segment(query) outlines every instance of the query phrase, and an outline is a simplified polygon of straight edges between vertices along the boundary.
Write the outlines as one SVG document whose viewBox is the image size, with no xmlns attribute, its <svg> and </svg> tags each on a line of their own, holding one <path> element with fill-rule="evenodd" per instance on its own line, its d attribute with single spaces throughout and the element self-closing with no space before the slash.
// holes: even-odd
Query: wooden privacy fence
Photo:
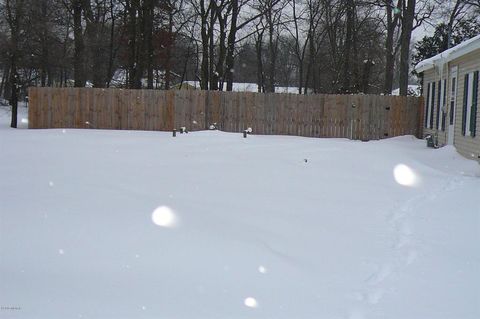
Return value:
<svg viewBox="0 0 480 319">
<path fill-rule="evenodd" d="M 267 93 L 203 91 L 191 90 L 172 90 L 168 91 L 77 88 L 45 88 L 31 87 L 29 91 L 29 128 L 85 128 L 108 129 L 150 130 L 170 131 L 175 128 L 185 127 L 192 131 L 205 129 L 215 122 L 220 130 L 232 132 L 240 132 L 251 127 L 254 134 L 294 135 L 312 137 L 338 137 L 367 140 L 410 134 L 421 138 L 423 109 L 422 98 L 410 97 L 366 95 L 307 95 Z"/>
</svg>

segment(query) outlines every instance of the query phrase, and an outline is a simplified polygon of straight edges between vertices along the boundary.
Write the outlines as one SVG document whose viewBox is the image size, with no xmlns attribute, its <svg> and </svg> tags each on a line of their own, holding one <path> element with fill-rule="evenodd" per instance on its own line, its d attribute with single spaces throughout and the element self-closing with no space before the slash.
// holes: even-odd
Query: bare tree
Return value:
<svg viewBox="0 0 480 319">
<path fill-rule="evenodd" d="M 6 19 L 10 33 L 10 44 L 9 48 L 10 64 L 10 88 L 11 86 L 10 103 L 12 108 L 11 125 L 12 128 L 17 128 L 18 99 L 18 81 L 19 77 L 17 67 L 20 54 L 19 47 L 19 42 L 20 40 L 22 23 L 24 18 L 25 0 L 6 0 L 5 5 Z"/>
<path fill-rule="evenodd" d="M 402 4 L 402 20 L 400 44 L 400 62 L 399 73 L 400 77 L 399 81 L 400 87 L 400 95 L 406 96 L 408 92 L 408 84 L 410 72 L 410 64 L 409 62 L 411 54 L 411 46 L 410 48 L 411 37 L 413 30 L 421 25 L 426 19 L 430 18 L 433 11 L 433 5 L 427 0 L 422 1 L 420 0 L 405 0 Z"/>
<path fill-rule="evenodd" d="M 297 60 L 298 84 L 299 93 L 301 94 L 303 88 L 306 95 L 307 91 L 307 86 L 304 87 L 304 68 L 308 44 L 313 44 L 314 33 L 318 24 L 320 12 L 320 2 L 316 1 L 308 0 L 306 4 L 302 7 L 298 6 L 297 1 L 291 0 L 289 2 L 292 12 L 293 29 L 286 27 L 287 30 L 294 41 L 292 50 Z M 311 55 L 314 56 L 314 52 L 310 51 Z M 315 45 L 310 45 L 311 50 Z"/>
<path fill-rule="evenodd" d="M 262 25 L 262 19 L 256 26 L 256 31 L 254 35 L 255 41 L 255 48 L 257 63 L 257 90 L 260 94 L 265 92 L 265 80 L 263 62 L 262 56 L 263 48 L 263 38 L 265 29 Z"/>
<path fill-rule="evenodd" d="M 71 3 L 68 3 L 72 11 L 73 15 L 73 22 L 74 40 L 75 50 L 73 62 L 74 66 L 74 83 L 75 87 L 84 87 L 86 83 L 85 64 L 85 47 L 83 34 L 82 19 L 83 5 L 82 0 L 71 0 Z"/>
<path fill-rule="evenodd" d="M 263 13 L 262 25 L 265 30 L 267 39 L 267 66 L 265 74 L 265 92 L 275 92 L 275 77 L 277 57 L 279 40 L 280 30 L 283 21 L 282 19 L 282 15 L 286 2 L 281 2 L 273 0 L 260 0 L 258 4 L 257 10 Z"/>
<path fill-rule="evenodd" d="M 386 18 L 386 22 L 385 27 L 387 31 L 385 45 L 385 56 L 386 60 L 385 71 L 385 81 L 383 91 L 384 94 L 391 94 L 393 87 L 394 72 L 395 62 L 395 34 L 399 25 L 401 14 L 402 0 L 398 0 L 395 6 L 391 0 L 380 0 L 378 5 L 385 8 Z"/>
</svg>

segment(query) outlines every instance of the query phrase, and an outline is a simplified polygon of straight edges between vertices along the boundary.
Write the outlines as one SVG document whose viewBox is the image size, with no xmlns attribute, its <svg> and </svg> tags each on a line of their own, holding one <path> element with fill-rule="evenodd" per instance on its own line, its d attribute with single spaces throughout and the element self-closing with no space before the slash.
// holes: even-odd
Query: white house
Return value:
<svg viewBox="0 0 480 319">
<path fill-rule="evenodd" d="M 480 35 L 479 35 L 428 59 L 416 64 L 415 71 L 421 75 L 423 80 L 423 95 L 425 99 L 424 122 L 424 132 L 435 136 L 439 145 L 454 145 L 460 154 L 480 161 L 480 112 L 478 111 L 479 91 L 480 51 Z"/>
</svg>

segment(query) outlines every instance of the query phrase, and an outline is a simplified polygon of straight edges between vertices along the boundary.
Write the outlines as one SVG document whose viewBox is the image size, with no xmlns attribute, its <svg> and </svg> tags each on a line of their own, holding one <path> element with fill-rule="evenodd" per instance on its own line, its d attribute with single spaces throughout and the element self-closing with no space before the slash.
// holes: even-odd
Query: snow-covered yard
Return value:
<svg viewBox="0 0 480 319">
<path fill-rule="evenodd" d="M 451 146 L 437 150 L 427 149 L 424 142 L 409 136 L 367 143 L 342 139 L 323 139 L 277 136 L 250 136 L 246 139 L 237 134 L 207 131 L 173 136 L 166 132 L 9 129 L 9 112 L 2 107 L 0 115 L 0 318 L 68 318 L 129 319 L 158 318 L 205 319 L 243 318 L 288 319 L 384 318 L 393 319 L 480 319 L 480 167 L 477 162 L 461 158 Z M 27 115 L 22 106 L 20 119 Z"/>
</svg>

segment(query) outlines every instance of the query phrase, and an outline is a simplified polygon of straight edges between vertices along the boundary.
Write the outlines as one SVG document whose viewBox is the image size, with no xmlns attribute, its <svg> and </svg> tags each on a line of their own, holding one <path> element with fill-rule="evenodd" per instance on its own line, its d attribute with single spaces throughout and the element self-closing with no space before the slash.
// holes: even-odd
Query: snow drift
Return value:
<svg viewBox="0 0 480 319">
<path fill-rule="evenodd" d="M 420 318 L 480 318 L 480 208 L 479 164 L 460 157 L 453 148 L 427 149 L 424 142 L 409 136 L 367 143 L 342 139 L 321 139 L 279 136 L 250 136 L 212 131 L 178 135 L 174 139 L 170 133 L 154 132 L 77 130 L 29 130 L 8 128 L 8 111 L 0 109 L 0 286 L 0 318 L 196 318 Z"/>
</svg>

